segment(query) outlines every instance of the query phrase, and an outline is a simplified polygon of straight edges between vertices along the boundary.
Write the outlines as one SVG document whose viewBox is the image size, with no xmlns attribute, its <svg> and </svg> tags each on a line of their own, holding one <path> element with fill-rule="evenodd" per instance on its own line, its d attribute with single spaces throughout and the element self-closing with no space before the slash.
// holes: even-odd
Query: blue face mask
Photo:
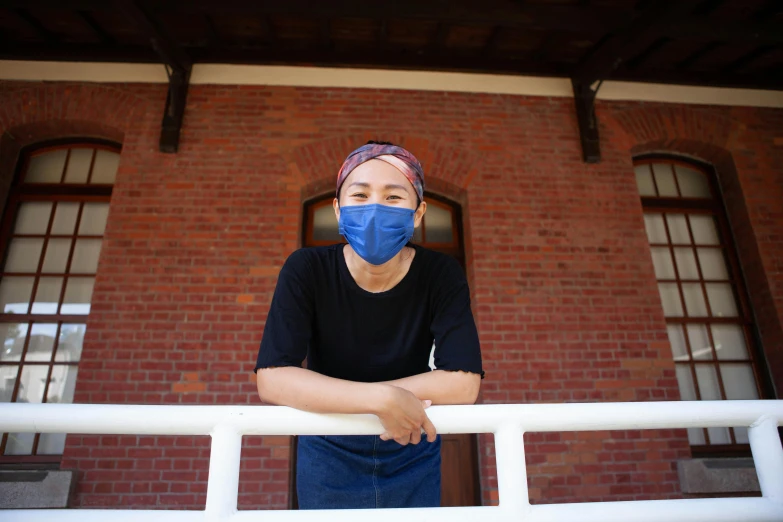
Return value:
<svg viewBox="0 0 783 522">
<path fill-rule="evenodd" d="M 344 236 L 355 252 L 363 259 L 373 265 L 381 265 L 392 259 L 407 244 L 414 234 L 414 210 L 377 204 L 347 206 L 340 208 L 339 233 Z"/>
</svg>

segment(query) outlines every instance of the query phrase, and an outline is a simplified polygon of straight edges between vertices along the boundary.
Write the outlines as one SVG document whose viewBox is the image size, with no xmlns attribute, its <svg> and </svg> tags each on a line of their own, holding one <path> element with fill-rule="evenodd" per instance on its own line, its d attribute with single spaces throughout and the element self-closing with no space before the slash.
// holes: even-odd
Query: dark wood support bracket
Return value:
<svg viewBox="0 0 783 522">
<path fill-rule="evenodd" d="M 166 66 L 169 81 L 169 85 L 162 123 L 159 145 L 160 151 L 166 153 L 176 153 L 178 149 L 181 128 L 185 109 L 188 87 L 192 66 L 192 61 L 188 55 L 169 35 L 158 20 L 137 0 L 114 0 L 114 5 L 134 23 L 138 29 L 149 41 L 151 46 Z"/>
<path fill-rule="evenodd" d="M 169 74 L 169 85 L 162 123 L 159 145 L 159 151 L 166 153 L 176 153 L 178 149 L 180 134 L 185 108 L 191 69 L 191 67 L 180 69 L 173 69 Z"/>
<path fill-rule="evenodd" d="M 599 163 L 601 159 L 598 126 L 598 122 L 595 113 L 594 102 L 600 83 L 594 91 L 590 85 L 578 80 L 572 79 L 572 84 L 583 155 L 583 160 L 587 163 Z"/>
</svg>

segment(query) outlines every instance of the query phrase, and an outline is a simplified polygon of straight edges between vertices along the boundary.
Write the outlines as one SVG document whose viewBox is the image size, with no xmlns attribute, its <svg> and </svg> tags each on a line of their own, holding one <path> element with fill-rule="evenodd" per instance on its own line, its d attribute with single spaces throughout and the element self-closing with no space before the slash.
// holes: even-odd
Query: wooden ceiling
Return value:
<svg viewBox="0 0 783 522">
<path fill-rule="evenodd" d="M 587 84 L 604 79 L 783 89 L 783 0 L 485 0 L 479 1 L 457 0 L 194 0 L 0 0 L 0 59 L 142 62 L 165 62 L 173 66 L 189 67 L 193 63 L 291 64 L 481 72 L 568 77 Z"/>
</svg>

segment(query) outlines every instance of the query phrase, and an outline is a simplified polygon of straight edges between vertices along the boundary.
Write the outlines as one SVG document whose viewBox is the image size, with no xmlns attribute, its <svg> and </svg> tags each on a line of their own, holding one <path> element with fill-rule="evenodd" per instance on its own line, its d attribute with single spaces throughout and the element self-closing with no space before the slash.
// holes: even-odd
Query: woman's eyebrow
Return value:
<svg viewBox="0 0 783 522">
<path fill-rule="evenodd" d="M 384 186 L 386 190 L 400 189 L 406 191 L 407 193 L 407 187 L 403 185 L 395 184 L 388 184 Z"/>
<path fill-rule="evenodd" d="M 404 185 L 396 184 L 388 184 L 384 186 L 384 190 L 391 190 L 398 189 L 403 190 L 407 192 L 409 188 Z M 350 183 L 349 187 L 357 186 L 363 188 L 371 188 L 370 183 L 364 182 L 355 181 L 355 182 Z"/>
</svg>

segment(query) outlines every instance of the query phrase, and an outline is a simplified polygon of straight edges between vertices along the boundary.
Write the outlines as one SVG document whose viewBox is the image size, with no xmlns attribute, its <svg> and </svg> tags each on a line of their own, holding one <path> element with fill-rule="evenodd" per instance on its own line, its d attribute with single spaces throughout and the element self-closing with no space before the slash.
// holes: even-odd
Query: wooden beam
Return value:
<svg viewBox="0 0 783 522">
<path fill-rule="evenodd" d="M 675 68 L 681 70 L 686 69 L 696 63 L 702 58 L 723 45 L 725 45 L 722 42 L 714 41 L 703 46 L 682 60 L 675 64 Z"/>
<path fill-rule="evenodd" d="M 617 29 L 608 37 L 591 49 L 575 68 L 572 72 L 572 77 L 583 83 L 592 84 L 595 80 L 608 78 L 623 62 L 640 53 L 650 44 L 659 26 L 671 23 L 672 19 L 682 15 L 693 9 L 699 2 L 692 0 L 658 0 L 650 3 L 650 7 L 640 12 L 631 23 Z"/>
<path fill-rule="evenodd" d="M 635 69 L 639 67 L 654 54 L 667 45 L 672 41 L 670 38 L 662 37 L 664 38 L 659 38 L 655 41 L 646 49 L 641 53 L 626 61 L 626 66 L 630 69 Z"/>
<path fill-rule="evenodd" d="M 163 29 L 160 23 L 137 2 L 133 0 L 114 0 L 114 5 L 133 22 L 138 29 L 150 42 L 153 48 L 159 55 L 163 61 L 173 69 L 184 71 L 190 69 L 192 62 L 185 52 L 176 45 L 173 40 Z"/>
<path fill-rule="evenodd" d="M 740 70 L 759 58 L 775 50 L 775 46 L 761 46 L 754 50 L 744 55 L 733 61 L 721 70 L 724 72 L 732 72 Z"/>
<path fill-rule="evenodd" d="M 599 163 L 601 159 L 599 134 L 598 131 L 598 123 L 595 114 L 594 102 L 595 98 L 595 93 L 589 85 L 581 83 L 577 80 L 572 80 L 572 85 L 574 94 L 574 98 L 583 156 L 583 160 L 587 163 Z"/>
<path fill-rule="evenodd" d="M 357 17 L 378 20 L 385 18 L 425 20 L 443 22 L 450 24 L 487 25 L 518 29 L 533 28 L 600 36 L 625 26 L 637 19 L 639 14 L 630 8 L 620 9 L 614 6 L 586 5 L 526 4 L 493 8 L 477 2 L 474 6 L 466 2 L 422 2 L 418 0 L 396 0 L 391 8 L 381 3 L 362 0 L 334 0 L 327 2 L 313 2 L 309 0 L 171 0 L 164 2 L 149 2 L 145 4 L 151 13 L 220 13 L 251 16 L 274 15 L 319 18 Z M 668 37 L 676 39 L 700 39 L 713 40 L 724 39 L 728 42 L 747 42 L 763 44 L 783 44 L 783 32 L 772 16 L 781 10 L 780 0 L 771 0 L 759 13 L 770 13 L 757 20 L 737 20 L 729 21 L 713 20 L 704 15 L 684 15 L 671 18 L 668 22 L 649 28 L 649 37 Z M 102 0 L 3 0 L 2 6 L 12 8 L 104 11 L 114 9 L 113 2 Z M 647 2 L 654 8 L 665 0 Z M 682 0 L 681 4 L 695 5 L 688 0 Z"/>
<path fill-rule="evenodd" d="M 497 48 L 498 42 L 503 32 L 504 28 L 500 26 L 494 26 L 492 31 L 484 46 L 481 51 L 482 56 L 490 56 L 494 54 Z"/>
<path fill-rule="evenodd" d="M 98 36 L 102 43 L 107 44 L 115 44 L 116 42 L 113 36 L 108 33 L 101 25 L 97 23 L 89 13 L 85 11 L 77 11 L 78 15 L 91 30 Z"/>
<path fill-rule="evenodd" d="M 44 41 L 51 43 L 59 42 L 60 38 L 43 25 L 37 18 L 32 15 L 25 9 L 21 8 L 13 9 L 14 14 L 25 23 L 36 31 Z"/>
<path fill-rule="evenodd" d="M 172 71 L 169 80 L 169 85 L 163 119 L 161 125 L 161 132 L 159 142 L 159 148 L 161 152 L 168 153 L 176 153 L 178 150 L 181 128 L 184 115 L 190 75 L 190 68 L 183 70 L 176 69 Z"/>
<path fill-rule="evenodd" d="M 202 18 L 207 31 L 208 38 L 210 46 L 218 48 L 223 46 L 223 41 L 211 16 L 205 13 Z"/>
</svg>

